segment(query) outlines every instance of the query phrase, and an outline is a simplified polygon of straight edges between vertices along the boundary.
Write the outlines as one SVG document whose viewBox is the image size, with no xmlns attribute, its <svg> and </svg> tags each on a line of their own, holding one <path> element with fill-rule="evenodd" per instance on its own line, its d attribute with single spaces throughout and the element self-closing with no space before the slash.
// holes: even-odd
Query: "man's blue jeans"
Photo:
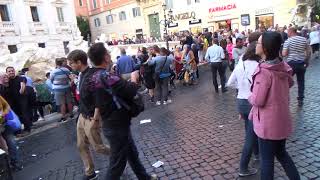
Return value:
<svg viewBox="0 0 320 180">
<path fill-rule="evenodd" d="M 147 174 L 145 169 L 139 159 L 138 152 L 131 134 L 130 126 L 127 127 L 116 127 L 118 128 L 110 127 L 103 127 L 103 132 L 106 138 L 108 139 L 111 149 L 110 161 L 108 170 L 106 180 L 119 180 L 125 168 L 128 161 L 132 169 L 138 178 L 140 180 L 148 180 L 152 178 Z"/>
<path fill-rule="evenodd" d="M 278 161 L 279 161 L 286 173 L 286 174 L 290 180 L 300 180 L 300 177 L 296 167 L 294 163 L 288 153 L 287 153 L 285 145 L 286 145 L 286 139 L 282 140 L 267 140 L 259 138 L 258 137 L 260 154 L 261 158 L 260 162 L 261 172 L 261 180 L 273 180 L 274 178 L 274 157 L 276 157 Z"/>
<path fill-rule="evenodd" d="M 256 135 L 253 128 L 253 121 L 248 119 L 249 114 L 252 107 L 250 103 L 249 103 L 247 99 L 237 99 L 238 110 L 244 120 L 245 124 L 245 140 L 240 161 L 240 172 L 242 172 L 248 170 L 248 166 L 251 158 L 252 153 L 252 151 L 256 157 L 259 153 L 257 136 Z"/>
<path fill-rule="evenodd" d="M 9 155 L 11 163 L 11 165 L 16 166 L 14 165 L 20 166 L 21 164 L 21 156 L 18 145 L 17 144 L 15 139 L 14 132 L 8 125 L 7 127 L 6 125 L 5 130 L 2 134 L 3 137 L 6 141 L 8 147 Z"/>
</svg>

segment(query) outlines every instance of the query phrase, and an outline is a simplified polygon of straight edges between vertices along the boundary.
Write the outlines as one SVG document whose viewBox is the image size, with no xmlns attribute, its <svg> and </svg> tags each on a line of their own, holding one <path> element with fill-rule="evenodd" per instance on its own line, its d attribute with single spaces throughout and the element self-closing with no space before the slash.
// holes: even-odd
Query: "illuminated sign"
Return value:
<svg viewBox="0 0 320 180">
<path fill-rule="evenodd" d="M 230 10 L 238 8 L 236 6 L 236 4 L 228 4 L 230 5 L 225 5 L 214 7 L 209 9 L 209 13 L 217 12 Z"/>
</svg>

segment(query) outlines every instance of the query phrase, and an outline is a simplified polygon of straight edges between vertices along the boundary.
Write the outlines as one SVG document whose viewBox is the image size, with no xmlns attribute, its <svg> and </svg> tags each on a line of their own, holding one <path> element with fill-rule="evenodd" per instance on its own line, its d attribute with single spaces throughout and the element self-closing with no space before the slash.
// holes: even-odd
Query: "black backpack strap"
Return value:
<svg viewBox="0 0 320 180">
<path fill-rule="evenodd" d="M 129 105 L 123 100 L 119 97 L 113 92 L 112 87 L 110 87 L 106 81 L 106 80 L 109 75 L 110 74 L 106 71 L 102 71 L 99 73 L 99 77 L 102 84 L 104 86 L 103 89 L 112 96 L 113 101 L 115 104 L 117 108 L 117 109 L 121 109 L 123 107 L 128 110 L 130 110 L 131 109 Z"/>
</svg>

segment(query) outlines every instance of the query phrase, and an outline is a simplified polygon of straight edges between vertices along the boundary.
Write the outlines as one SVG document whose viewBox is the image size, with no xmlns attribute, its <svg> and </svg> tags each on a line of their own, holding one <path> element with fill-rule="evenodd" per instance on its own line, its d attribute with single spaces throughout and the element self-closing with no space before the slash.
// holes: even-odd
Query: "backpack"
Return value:
<svg viewBox="0 0 320 180">
<path fill-rule="evenodd" d="M 106 81 L 109 75 L 110 74 L 106 71 L 102 71 L 99 76 L 101 82 L 104 87 L 104 90 L 112 96 L 113 101 L 118 109 L 125 108 L 129 113 L 131 117 L 137 117 L 140 113 L 144 111 L 144 102 L 142 97 L 138 92 L 132 99 L 128 100 L 125 100 L 118 96 L 116 94 L 108 84 Z"/>
</svg>

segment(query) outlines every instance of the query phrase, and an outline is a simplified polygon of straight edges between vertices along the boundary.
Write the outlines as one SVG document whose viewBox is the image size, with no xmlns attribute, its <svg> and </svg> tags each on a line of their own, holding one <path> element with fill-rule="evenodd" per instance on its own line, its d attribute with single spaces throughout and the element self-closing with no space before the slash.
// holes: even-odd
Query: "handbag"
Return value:
<svg viewBox="0 0 320 180">
<path fill-rule="evenodd" d="M 144 102 L 142 97 L 138 92 L 132 99 L 128 100 L 125 100 L 118 96 L 116 94 L 112 89 L 107 83 L 106 80 L 109 75 L 110 74 L 106 71 L 102 71 L 99 76 L 100 76 L 100 80 L 102 83 L 104 87 L 104 90 L 112 96 L 113 101 L 118 109 L 124 108 L 125 109 L 128 111 L 131 117 L 137 117 L 140 113 L 144 111 Z"/>
<path fill-rule="evenodd" d="M 167 60 L 167 55 L 165 59 L 165 60 L 159 72 L 156 72 L 154 78 L 155 81 L 159 82 L 161 78 L 162 71 L 165 65 Z"/>
</svg>

